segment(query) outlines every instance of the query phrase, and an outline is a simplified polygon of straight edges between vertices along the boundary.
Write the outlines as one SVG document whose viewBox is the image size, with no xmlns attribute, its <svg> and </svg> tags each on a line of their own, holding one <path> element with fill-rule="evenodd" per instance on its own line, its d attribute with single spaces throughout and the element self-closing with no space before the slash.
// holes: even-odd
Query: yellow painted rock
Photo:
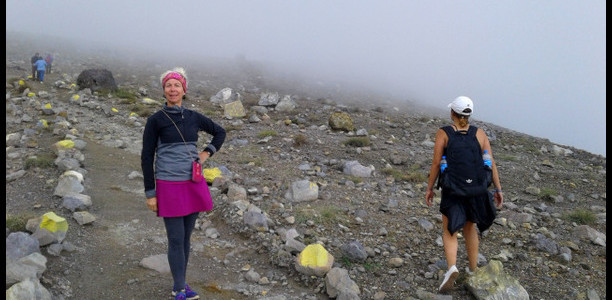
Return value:
<svg viewBox="0 0 612 300">
<path fill-rule="evenodd" d="M 47 109 L 51 109 L 52 108 L 50 103 L 48 103 L 44 105 L 44 108 Z"/>
<path fill-rule="evenodd" d="M 219 177 L 223 177 L 221 175 L 221 170 L 218 168 L 211 168 L 209 169 L 203 169 L 203 173 L 205 180 L 206 178 L 207 183 L 213 183 L 215 178 Z"/>
<path fill-rule="evenodd" d="M 72 99 L 76 101 L 81 97 L 78 95 L 73 95 L 72 98 Z"/>
<path fill-rule="evenodd" d="M 25 82 L 23 80 L 19 80 L 19 84 L 20 86 L 25 85 Z"/>
<path fill-rule="evenodd" d="M 65 218 L 58 216 L 53 212 L 44 213 L 40 226 L 40 228 L 48 229 L 47 230 L 54 233 L 60 231 L 66 232 L 68 229 L 68 224 Z"/>
<path fill-rule="evenodd" d="M 74 141 L 70 140 L 62 140 L 55 143 L 55 148 L 59 150 L 60 149 L 68 149 L 73 148 L 75 144 Z"/>
<path fill-rule="evenodd" d="M 306 275 L 324 276 L 331 268 L 334 262 L 334 258 L 322 245 L 318 244 L 310 244 L 303 249 L 297 257 L 295 265 L 297 271 Z"/>
<path fill-rule="evenodd" d="M 131 112 L 129 116 L 136 116 L 137 118 L 138 114 L 134 112 L 133 112 Z"/>
<path fill-rule="evenodd" d="M 115 108 L 110 109 L 114 112 L 118 112 L 119 111 Z"/>
<path fill-rule="evenodd" d="M 29 97 L 34 97 L 35 95 L 35 93 L 31 92 L 26 95 Z"/>
</svg>

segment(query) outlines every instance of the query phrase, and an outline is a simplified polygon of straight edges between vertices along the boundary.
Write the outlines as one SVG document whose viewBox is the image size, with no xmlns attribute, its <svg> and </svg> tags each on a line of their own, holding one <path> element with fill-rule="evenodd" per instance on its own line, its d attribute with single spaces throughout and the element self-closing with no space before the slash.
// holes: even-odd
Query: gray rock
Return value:
<svg viewBox="0 0 612 300">
<path fill-rule="evenodd" d="M 268 222 L 267 217 L 263 214 L 258 212 L 252 211 L 247 211 L 243 216 L 243 220 L 245 224 L 254 229 L 257 231 L 263 232 L 268 230 Z"/>
<path fill-rule="evenodd" d="M 7 260 L 6 265 L 6 286 L 12 285 L 18 282 L 30 279 L 32 280 L 36 280 L 40 279 L 42 275 L 46 270 L 47 258 L 43 255 L 37 252 L 35 252 L 28 255 L 17 260 Z"/>
<path fill-rule="evenodd" d="M 535 246 L 538 250 L 546 252 L 551 255 L 556 255 L 559 253 L 557 243 L 555 242 L 551 239 L 547 238 L 542 234 L 538 233 L 535 238 Z"/>
<path fill-rule="evenodd" d="M 84 225 L 89 224 L 95 221 L 96 219 L 96 217 L 86 211 L 76 211 L 78 212 L 74 212 L 72 216 L 76 220 L 79 225 Z"/>
<path fill-rule="evenodd" d="M 359 286 L 350 278 L 347 270 L 342 268 L 334 267 L 327 274 L 325 278 L 325 283 L 327 295 L 331 298 L 339 298 L 341 294 L 343 297 L 352 296 L 357 298 L 350 298 L 352 299 L 361 299 L 357 296 L 360 294 Z"/>
<path fill-rule="evenodd" d="M 589 240 L 593 243 L 601 246 L 606 247 L 606 235 L 594 229 L 587 225 L 581 225 L 574 228 L 573 233 L 575 236 L 581 239 Z"/>
<path fill-rule="evenodd" d="M 27 233 L 23 232 L 11 232 L 6 239 L 6 256 L 7 260 L 17 260 L 21 258 L 29 255 L 32 253 L 40 253 L 40 244 L 38 240 L 34 237 Z"/>
<path fill-rule="evenodd" d="M 71 194 L 64 196 L 62 199 L 62 207 L 64 207 L 68 209 L 73 212 L 76 211 L 86 210 L 92 205 L 91 198 L 90 196 L 81 194 Z"/>
<path fill-rule="evenodd" d="M 10 182 L 18 179 L 24 177 L 27 172 L 24 170 L 20 170 L 6 175 L 6 182 Z"/>
<path fill-rule="evenodd" d="M 79 179 L 72 176 L 61 176 L 58 181 L 58 183 L 54 191 L 54 195 L 62 197 L 69 195 L 80 194 L 84 189 L 84 187 Z"/>
<path fill-rule="evenodd" d="M 24 280 L 12 286 L 6 290 L 6 300 L 22 300 L 26 299 L 47 300 L 51 300 L 52 296 L 50 292 L 37 280 Z"/>
<path fill-rule="evenodd" d="M 368 255 L 363 245 L 357 241 L 352 241 L 352 242 L 345 244 L 341 247 L 341 250 L 344 256 L 345 256 L 350 260 L 356 262 L 362 262 L 366 260 L 368 256 Z"/>
<path fill-rule="evenodd" d="M 160 273 L 170 273 L 170 268 L 168 260 L 167 254 L 157 254 L 159 255 L 155 255 L 143 258 L 139 263 L 139 265 L 145 268 L 151 269 L 156 271 Z"/>
<path fill-rule="evenodd" d="M 372 168 L 361 165 L 358 161 L 348 161 L 344 164 L 343 173 L 351 176 L 362 177 L 370 177 L 372 174 Z"/>
<path fill-rule="evenodd" d="M 295 202 L 299 202 L 316 200 L 319 195 L 319 188 L 317 184 L 308 180 L 301 180 L 292 183 L 289 189 L 285 194 L 285 199 Z"/>
<path fill-rule="evenodd" d="M 268 106 L 276 106 L 278 103 L 280 98 L 278 93 L 262 93 L 258 102 L 258 105 L 261 106 L 267 107 Z"/>
</svg>

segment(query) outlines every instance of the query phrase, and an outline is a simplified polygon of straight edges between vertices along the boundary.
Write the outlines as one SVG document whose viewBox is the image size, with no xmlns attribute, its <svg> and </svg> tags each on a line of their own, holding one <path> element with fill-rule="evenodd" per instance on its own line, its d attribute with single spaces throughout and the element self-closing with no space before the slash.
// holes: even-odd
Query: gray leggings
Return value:
<svg viewBox="0 0 612 300">
<path fill-rule="evenodd" d="M 173 290 L 178 291 L 185 288 L 186 272 L 190 249 L 190 237 L 199 213 L 195 213 L 181 217 L 163 217 L 168 239 L 168 259 L 174 283 Z"/>
</svg>

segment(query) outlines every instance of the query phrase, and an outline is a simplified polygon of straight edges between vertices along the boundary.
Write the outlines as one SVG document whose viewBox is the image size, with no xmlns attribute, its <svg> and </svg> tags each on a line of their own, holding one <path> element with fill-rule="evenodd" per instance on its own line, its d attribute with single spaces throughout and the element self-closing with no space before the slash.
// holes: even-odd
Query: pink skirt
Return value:
<svg viewBox="0 0 612 300">
<path fill-rule="evenodd" d="M 162 217 L 176 217 L 185 216 L 197 212 L 213 210 L 213 202 L 209 191 L 207 182 L 204 180 L 198 184 L 191 181 L 172 181 L 156 180 L 156 192 L 158 207 L 157 216 Z"/>
</svg>

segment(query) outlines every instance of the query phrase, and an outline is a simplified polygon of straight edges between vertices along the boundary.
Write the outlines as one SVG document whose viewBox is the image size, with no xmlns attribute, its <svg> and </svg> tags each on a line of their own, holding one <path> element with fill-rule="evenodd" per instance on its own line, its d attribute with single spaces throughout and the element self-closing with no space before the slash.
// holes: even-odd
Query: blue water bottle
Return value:
<svg viewBox="0 0 612 300">
<path fill-rule="evenodd" d="M 483 157 L 484 165 L 490 167 L 488 168 L 492 168 L 492 166 L 491 155 L 487 152 L 489 151 L 485 150 L 482 157 Z"/>
<path fill-rule="evenodd" d="M 445 168 L 446 170 L 447 165 L 446 156 L 442 156 L 442 158 L 440 164 L 441 172 L 444 172 Z"/>
</svg>

